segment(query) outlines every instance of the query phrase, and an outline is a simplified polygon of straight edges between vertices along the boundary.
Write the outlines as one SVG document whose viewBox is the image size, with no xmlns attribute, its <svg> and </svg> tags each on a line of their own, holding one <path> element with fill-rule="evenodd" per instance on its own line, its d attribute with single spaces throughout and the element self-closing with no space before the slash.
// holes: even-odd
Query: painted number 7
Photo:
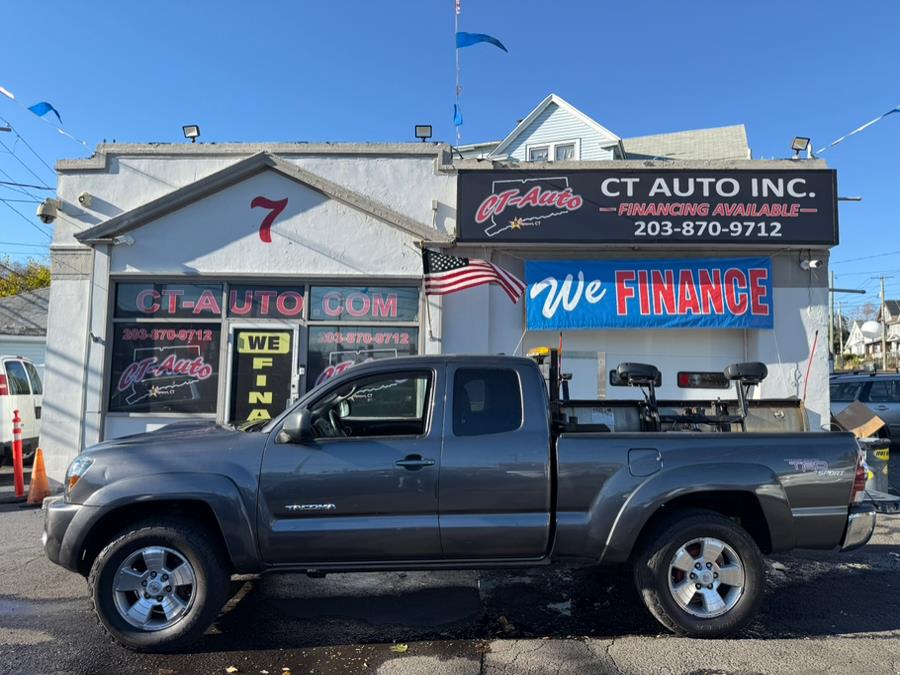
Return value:
<svg viewBox="0 0 900 675">
<path fill-rule="evenodd" d="M 256 196 L 251 203 L 251 208 L 259 207 L 270 210 L 261 223 L 259 231 L 260 240 L 266 243 L 271 243 L 271 228 L 275 220 L 287 206 L 288 198 L 277 200 L 273 200 L 260 196 Z"/>
</svg>

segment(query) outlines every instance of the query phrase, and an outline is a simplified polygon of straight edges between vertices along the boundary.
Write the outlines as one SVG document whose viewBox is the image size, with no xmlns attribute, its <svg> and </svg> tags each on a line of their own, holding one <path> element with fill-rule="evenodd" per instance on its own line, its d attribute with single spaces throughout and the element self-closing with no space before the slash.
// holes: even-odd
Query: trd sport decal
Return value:
<svg viewBox="0 0 900 675">
<path fill-rule="evenodd" d="M 287 206 L 288 198 L 277 200 L 272 200 L 262 196 L 256 196 L 251 203 L 251 208 L 259 207 L 272 210 L 265 217 L 260 225 L 259 234 L 260 239 L 265 243 L 271 243 L 271 228 L 275 220 Z"/>
</svg>

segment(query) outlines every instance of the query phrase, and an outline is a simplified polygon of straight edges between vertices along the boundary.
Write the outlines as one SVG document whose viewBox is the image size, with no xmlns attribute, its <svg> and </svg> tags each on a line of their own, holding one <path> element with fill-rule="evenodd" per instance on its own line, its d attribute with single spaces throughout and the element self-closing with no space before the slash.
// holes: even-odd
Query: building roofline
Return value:
<svg viewBox="0 0 900 675">
<path fill-rule="evenodd" d="M 140 206 L 111 218 L 95 226 L 76 234 L 75 238 L 83 244 L 101 243 L 142 226 L 267 170 L 272 170 L 328 197 L 365 213 L 391 226 L 424 241 L 439 243 L 449 242 L 451 237 L 407 216 L 397 212 L 382 204 L 299 167 L 267 151 L 263 151 L 241 160 L 195 182 L 174 190 Z"/>
<path fill-rule="evenodd" d="M 276 155 L 361 155 L 388 156 L 441 157 L 450 151 L 450 146 L 441 142 L 429 143 L 308 143 L 259 142 L 255 143 L 196 143 L 192 144 L 178 143 L 109 144 L 105 143 L 98 144 L 93 155 L 89 158 L 58 160 L 55 167 L 57 172 L 103 170 L 107 168 L 109 157 L 194 157 L 232 155 L 252 156 L 264 152 Z"/>
<path fill-rule="evenodd" d="M 523 119 L 516 126 L 499 144 L 491 153 L 499 156 L 512 142 L 519 135 L 550 105 L 554 104 L 573 115 L 603 135 L 609 136 L 611 140 L 608 145 L 618 145 L 621 141 L 620 137 L 554 93 L 551 93 L 544 99 Z"/>
<path fill-rule="evenodd" d="M 539 163 L 535 162 L 521 163 L 497 159 L 454 159 L 453 170 L 517 170 L 526 171 L 539 170 L 543 171 L 620 170 L 640 169 L 673 170 L 685 169 L 708 170 L 820 170 L 829 168 L 825 160 L 819 158 L 798 160 L 785 159 L 771 160 L 743 159 L 688 160 L 670 159 L 647 159 L 583 161 L 557 161 L 549 163 Z"/>
<path fill-rule="evenodd" d="M 744 132 L 746 138 L 746 126 L 742 123 L 725 125 L 684 130 L 669 132 L 662 132 L 653 134 L 625 137 L 621 139 L 624 141 L 643 139 L 649 139 L 676 135 L 681 134 L 687 134 L 708 131 L 712 131 L 724 129 L 732 129 L 741 128 Z"/>
</svg>

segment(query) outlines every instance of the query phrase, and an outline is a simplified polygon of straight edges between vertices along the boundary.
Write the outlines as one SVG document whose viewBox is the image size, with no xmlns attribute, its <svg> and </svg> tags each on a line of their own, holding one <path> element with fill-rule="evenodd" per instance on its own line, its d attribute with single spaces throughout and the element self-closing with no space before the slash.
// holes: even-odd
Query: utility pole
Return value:
<svg viewBox="0 0 900 675">
<path fill-rule="evenodd" d="M 843 351 L 844 347 L 842 317 L 842 304 L 839 300 L 838 305 L 838 312 L 837 319 L 838 317 L 839 349 L 837 357 L 837 362 L 840 369 L 843 367 Z"/>
<path fill-rule="evenodd" d="M 881 290 L 881 337 L 882 359 L 882 369 L 887 371 L 887 339 L 886 310 L 885 287 L 884 283 L 886 278 L 893 278 L 891 277 L 880 276 Z"/>
<path fill-rule="evenodd" d="M 837 364 L 837 357 L 834 353 L 834 312 L 835 294 L 833 290 L 835 287 L 835 275 L 834 271 L 831 271 L 831 281 L 829 291 L 829 343 L 829 353 L 832 358 L 832 364 Z"/>
</svg>

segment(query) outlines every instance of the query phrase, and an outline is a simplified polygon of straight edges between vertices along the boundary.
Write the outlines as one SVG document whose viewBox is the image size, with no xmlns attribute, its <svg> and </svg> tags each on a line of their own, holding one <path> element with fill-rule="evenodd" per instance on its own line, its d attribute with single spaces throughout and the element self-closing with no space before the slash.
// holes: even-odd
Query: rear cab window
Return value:
<svg viewBox="0 0 900 675">
<path fill-rule="evenodd" d="M 453 395 L 453 432 L 455 436 L 470 436 L 496 434 L 513 431 L 521 427 L 523 418 L 522 393 L 519 377 L 516 371 L 511 369 L 461 368 L 455 371 Z"/>
<path fill-rule="evenodd" d="M 855 381 L 853 382 L 832 382 L 830 385 L 830 398 L 832 402 L 852 402 L 856 399 L 863 383 Z"/>
<path fill-rule="evenodd" d="M 25 369 L 23 363 L 17 360 L 7 360 L 4 364 L 6 372 L 8 389 L 10 395 L 30 395 L 31 391 Z"/>
</svg>

